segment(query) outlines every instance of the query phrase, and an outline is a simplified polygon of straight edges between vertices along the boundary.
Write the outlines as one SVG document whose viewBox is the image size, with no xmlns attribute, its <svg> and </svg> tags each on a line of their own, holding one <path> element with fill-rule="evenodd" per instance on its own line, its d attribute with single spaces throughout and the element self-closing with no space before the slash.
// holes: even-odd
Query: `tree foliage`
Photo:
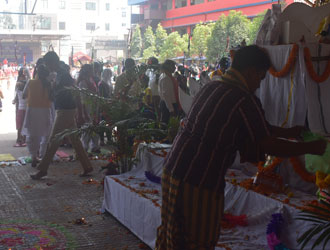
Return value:
<svg viewBox="0 0 330 250">
<path fill-rule="evenodd" d="M 155 57 L 156 55 L 156 50 L 155 46 L 151 46 L 143 50 L 143 59 L 146 60 L 151 57 Z"/>
<path fill-rule="evenodd" d="M 202 56 L 206 55 L 207 51 L 207 41 L 211 35 L 213 26 L 214 26 L 214 23 L 205 24 L 201 23 L 199 24 L 197 24 L 193 31 L 193 34 L 191 40 L 191 54 L 197 55 L 198 56 Z"/>
<path fill-rule="evenodd" d="M 244 39 L 248 44 L 249 40 L 249 19 L 240 12 L 234 11 L 233 10 L 229 12 L 228 16 L 222 15 L 220 17 L 215 24 L 214 29 L 213 27 L 212 33 L 207 43 L 208 46 L 207 57 L 210 61 L 216 61 L 218 58 L 228 54 L 227 46 L 230 48 L 238 46 Z M 227 44 L 227 38 L 229 43 Z"/>
<path fill-rule="evenodd" d="M 263 12 L 259 14 L 255 17 L 253 19 L 250 24 L 249 31 L 249 40 L 250 44 L 254 44 L 256 39 L 257 34 L 259 30 L 261 24 L 263 20 L 266 13 L 266 11 L 263 11 Z"/>
<path fill-rule="evenodd" d="M 159 57 L 160 61 L 162 61 L 176 57 L 181 54 L 185 51 L 187 51 L 187 45 L 188 41 L 185 39 L 187 39 L 187 35 L 186 35 L 182 38 L 179 33 L 177 31 L 170 33 L 165 40 L 163 45 L 161 48 Z"/>
<path fill-rule="evenodd" d="M 161 52 L 161 50 L 166 40 L 168 35 L 167 36 L 166 30 L 162 27 L 160 23 L 159 23 L 156 30 L 155 35 L 155 45 L 157 57 Z"/>
<path fill-rule="evenodd" d="M 135 58 L 139 58 L 141 56 L 142 48 L 142 40 L 140 27 L 141 26 L 137 25 L 133 33 L 131 43 L 131 57 Z"/>
<path fill-rule="evenodd" d="M 143 47 L 144 49 L 148 49 L 148 48 L 153 46 L 154 48 L 155 46 L 155 36 L 151 26 L 148 26 L 144 34 L 144 38 L 143 43 L 144 41 Z"/>
</svg>

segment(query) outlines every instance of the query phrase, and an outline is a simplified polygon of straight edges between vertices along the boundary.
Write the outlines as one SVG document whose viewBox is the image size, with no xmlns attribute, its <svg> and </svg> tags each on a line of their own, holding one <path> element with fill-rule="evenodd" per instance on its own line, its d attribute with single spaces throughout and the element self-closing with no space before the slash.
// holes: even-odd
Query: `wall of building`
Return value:
<svg viewBox="0 0 330 250">
<path fill-rule="evenodd" d="M 187 26 L 203 22 L 216 21 L 222 13 L 223 14 L 227 15 L 230 10 L 242 11 L 246 15 L 252 17 L 260 13 L 266 9 L 271 9 L 271 5 L 279 2 L 275 0 L 217 0 L 210 2 L 206 0 L 202 3 L 194 5 L 190 5 L 190 0 L 187 0 L 187 7 L 175 8 L 174 7 L 175 0 L 173 2 L 172 9 L 166 11 L 166 19 L 160 23 L 166 28 L 173 28 L 181 26 Z M 294 0 L 286 0 L 286 4 L 290 4 L 294 2 Z"/>
</svg>

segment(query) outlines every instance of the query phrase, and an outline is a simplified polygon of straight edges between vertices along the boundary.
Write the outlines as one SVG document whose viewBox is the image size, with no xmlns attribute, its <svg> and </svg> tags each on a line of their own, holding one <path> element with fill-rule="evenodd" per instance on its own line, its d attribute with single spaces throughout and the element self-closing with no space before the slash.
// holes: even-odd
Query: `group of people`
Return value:
<svg viewBox="0 0 330 250">
<path fill-rule="evenodd" d="M 15 97 L 13 102 L 16 106 L 16 122 L 18 134 L 17 139 L 17 146 L 22 146 L 26 143 L 32 159 L 32 167 L 37 167 L 40 171 L 30 177 L 33 179 L 39 179 L 47 175 L 48 168 L 55 155 L 58 148 L 61 145 L 62 141 L 56 138 L 57 134 L 67 129 L 73 129 L 77 127 L 77 121 L 80 121 L 80 126 L 93 120 L 86 104 L 83 99 L 75 95 L 70 88 L 77 86 L 89 88 L 106 84 L 109 89 L 108 93 L 110 96 L 112 86 L 109 82 L 112 73 L 105 69 L 101 79 L 96 76 L 101 76 L 97 68 L 90 70 L 91 65 L 85 66 L 81 69 L 80 77 L 77 83 L 71 76 L 69 66 L 59 60 L 59 58 L 55 52 L 50 51 L 42 58 L 38 59 L 31 80 L 26 68 L 21 68 L 17 81 L 15 89 Z M 69 138 L 72 145 L 83 168 L 82 176 L 88 175 L 93 169 L 88 157 L 87 152 L 89 145 L 88 141 L 85 137 L 79 138 L 75 135 L 70 135 Z"/>
</svg>

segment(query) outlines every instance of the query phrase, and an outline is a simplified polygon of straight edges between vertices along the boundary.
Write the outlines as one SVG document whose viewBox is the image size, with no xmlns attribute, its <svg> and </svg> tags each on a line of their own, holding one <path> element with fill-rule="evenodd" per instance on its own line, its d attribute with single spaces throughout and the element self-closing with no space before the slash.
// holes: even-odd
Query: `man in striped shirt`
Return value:
<svg viewBox="0 0 330 250">
<path fill-rule="evenodd" d="M 324 153 L 326 145 L 325 141 L 303 142 L 292 142 L 279 138 L 296 138 L 300 135 L 301 127 L 286 129 L 271 126 L 267 122 L 260 102 L 254 93 L 259 86 L 271 64 L 270 60 L 266 52 L 260 47 L 254 45 L 241 48 L 236 53 L 232 65 L 220 81 L 214 81 L 206 85 L 197 95 L 188 116 L 186 123 L 174 141 L 173 146 L 165 161 L 162 179 L 162 223 L 158 230 L 156 249 L 214 249 L 220 234 L 220 223 L 223 209 L 225 181 L 224 177 L 228 168 L 233 164 L 237 150 L 240 152 L 242 161 L 256 162 L 264 160 L 265 153 L 276 156 L 284 157 L 300 155 L 305 153 L 320 154 Z"/>
</svg>

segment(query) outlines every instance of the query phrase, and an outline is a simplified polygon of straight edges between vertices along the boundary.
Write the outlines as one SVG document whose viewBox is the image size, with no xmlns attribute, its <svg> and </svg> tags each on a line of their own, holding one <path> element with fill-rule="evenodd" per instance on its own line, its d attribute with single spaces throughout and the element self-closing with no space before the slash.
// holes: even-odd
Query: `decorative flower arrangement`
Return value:
<svg viewBox="0 0 330 250">
<path fill-rule="evenodd" d="M 120 180 L 120 179 L 113 177 L 111 177 L 114 181 L 123 186 L 127 188 L 131 191 L 136 193 L 142 197 L 151 201 L 156 207 L 160 207 L 160 204 L 158 203 L 158 199 L 153 198 L 148 196 L 149 195 L 159 195 L 159 191 L 156 189 L 142 189 L 140 190 L 136 189 Z M 144 182 L 142 182 L 138 184 L 142 188 L 146 186 Z M 130 180 L 135 179 L 129 177 L 128 180 Z"/>
<path fill-rule="evenodd" d="M 267 240 L 270 250 L 289 250 L 282 242 L 280 238 L 281 232 L 284 225 L 284 221 L 283 217 L 281 213 L 274 213 L 273 215 L 272 213 L 272 218 L 270 222 L 267 226 L 267 232 L 266 230 L 267 236 Z"/>
<path fill-rule="evenodd" d="M 258 172 L 255 179 L 254 183 L 257 187 L 256 188 L 270 191 L 272 193 L 279 193 L 283 191 L 283 181 L 281 176 L 275 172 L 275 168 L 284 160 L 280 158 L 274 158 L 271 163 L 268 166 L 264 167 L 264 163 L 262 162 L 258 164 Z"/>
<path fill-rule="evenodd" d="M 326 68 L 321 76 L 318 75 L 314 70 L 313 64 L 312 63 L 310 51 L 308 47 L 305 47 L 304 50 L 304 56 L 307 72 L 308 72 L 310 77 L 317 83 L 320 83 L 326 81 L 330 75 L 330 60 L 327 61 L 327 63 Z"/>
<path fill-rule="evenodd" d="M 289 74 L 289 73 L 291 69 L 294 65 L 295 64 L 298 53 L 299 47 L 297 44 L 293 44 L 288 60 L 284 67 L 279 71 L 275 71 L 277 70 L 272 66 L 270 67 L 269 72 L 269 73 L 275 77 L 284 77 Z"/>
<path fill-rule="evenodd" d="M 326 174 L 319 171 L 317 171 L 316 174 L 316 185 L 321 189 L 328 189 L 330 186 L 330 174 Z"/>
<path fill-rule="evenodd" d="M 291 157 L 290 159 L 290 163 L 291 163 L 294 170 L 304 181 L 308 182 L 315 183 L 315 175 L 311 173 L 310 173 L 306 170 L 304 166 L 299 160 L 297 157 Z"/>
</svg>

